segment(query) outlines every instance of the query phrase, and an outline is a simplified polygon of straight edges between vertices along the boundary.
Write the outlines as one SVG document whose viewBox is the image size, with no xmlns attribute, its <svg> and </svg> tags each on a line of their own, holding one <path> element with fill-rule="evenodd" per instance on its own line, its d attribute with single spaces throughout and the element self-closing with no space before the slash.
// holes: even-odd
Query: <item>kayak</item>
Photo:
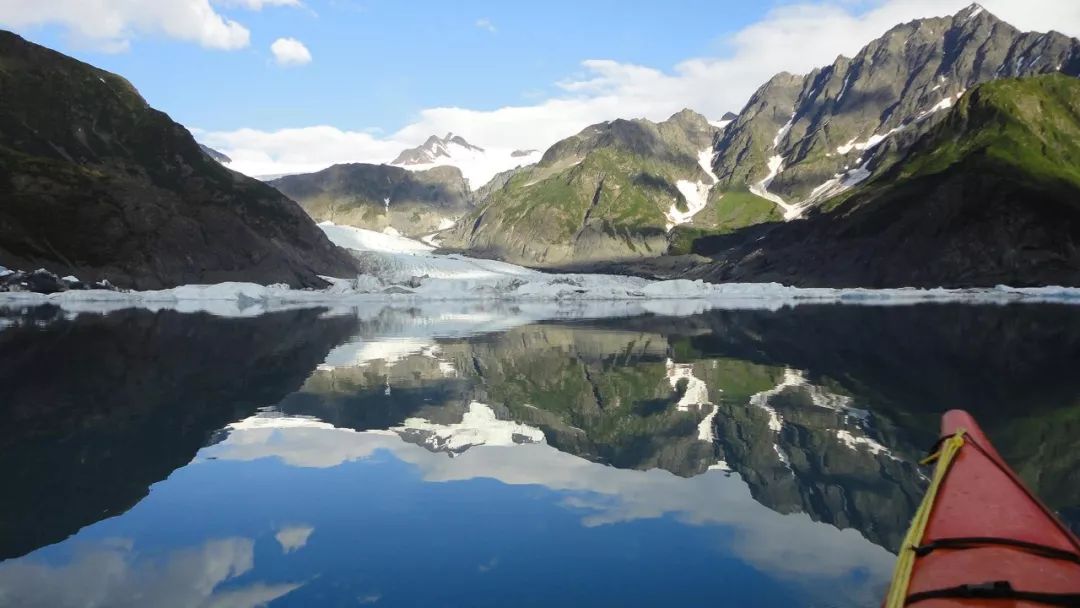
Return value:
<svg viewBox="0 0 1080 608">
<path fill-rule="evenodd" d="M 915 605 L 919 608 L 989 606 L 1008 608 L 1058 606 L 1080 606 L 1080 540 L 1027 489 L 990 443 L 973 418 L 963 410 L 951 410 L 943 416 L 941 437 L 928 461 L 937 462 L 933 478 L 899 552 L 889 592 L 883 605 L 887 608 Z"/>
</svg>

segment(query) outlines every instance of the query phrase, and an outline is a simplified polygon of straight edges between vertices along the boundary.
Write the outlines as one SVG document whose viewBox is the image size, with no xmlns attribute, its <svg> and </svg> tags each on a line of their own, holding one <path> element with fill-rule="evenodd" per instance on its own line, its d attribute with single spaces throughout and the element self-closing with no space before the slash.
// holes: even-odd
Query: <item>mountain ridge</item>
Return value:
<svg viewBox="0 0 1080 608">
<path fill-rule="evenodd" d="M 233 280 L 288 284 L 298 287 L 326 285 L 320 275 L 352 276 L 356 264 L 346 252 L 334 246 L 297 205 L 266 185 L 227 169 L 206 155 L 187 130 L 150 106 L 126 79 L 28 41 L 12 33 L 0 31 L 0 188 L 0 266 L 29 270 L 42 267 L 59 275 L 73 274 L 87 282 L 107 279 L 118 286 L 145 289 Z"/>
<path fill-rule="evenodd" d="M 801 76 L 781 72 L 763 85 L 716 143 L 714 168 L 723 188 L 757 185 L 785 203 L 805 208 L 856 184 L 886 165 L 939 119 L 965 89 L 999 77 L 1032 75 L 1054 71 L 1080 75 L 1080 41 L 1055 32 L 1023 32 L 999 19 L 976 3 L 951 16 L 917 19 L 894 26 L 850 58 L 840 55 L 834 63 Z M 800 209 L 788 217 L 799 217 Z"/>
<path fill-rule="evenodd" d="M 555 265 L 577 260 L 635 258 L 645 252 L 657 256 L 667 250 L 668 231 L 704 207 L 713 179 L 709 173 L 707 154 L 716 130 L 703 116 L 686 109 L 661 122 L 619 119 L 593 125 L 549 147 L 537 164 L 499 176 L 499 187 L 486 188 L 479 207 L 464 218 L 446 238 L 446 246 L 463 248 L 515 262 L 537 265 Z"/>
<path fill-rule="evenodd" d="M 884 173 L 847 194 L 828 201 L 804 220 L 751 228 L 737 234 L 703 239 L 694 250 L 713 257 L 713 263 L 690 271 L 688 276 L 718 281 L 776 281 L 803 286 L 922 287 L 1080 285 L 1080 179 L 1080 79 L 1059 73 L 1016 79 L 1001 79 L 978 85 L 961 97 L 956 107 L 911 146 L 910 150 Z"/>
</svg>

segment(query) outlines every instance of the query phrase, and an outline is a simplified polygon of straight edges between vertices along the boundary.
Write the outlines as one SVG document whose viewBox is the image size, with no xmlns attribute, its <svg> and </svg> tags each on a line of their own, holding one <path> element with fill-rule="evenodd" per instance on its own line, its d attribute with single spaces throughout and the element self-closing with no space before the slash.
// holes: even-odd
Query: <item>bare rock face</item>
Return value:
<svg viewBox="0 0 1080 608">
<path fill-rule="evenodd" d="M 737 190 L 761 181 L 778 165 L 767 191 L 790 203 L 824 200 L 842 181 L 855 182 L 889 165 L 898 155 L 943 117 L 963 92 L 979 84 L 999 78 L 1029 76 L 1053 72 L 1080 75 L 1080 41 L 1057 33 L 1022 33 L 976 4 L 950 17 L 922 19 L 898 25 L 863 48 L 854 58 L 839 56 L 834 63 L 803 76 L 779 74 L 761 87 L 716 143 L 715 171 L 720 179 L 719 190 Z"/>
<path fill-rule="evenodd" d="M 462 137 L 448 132 L 444 137 L 430 136 L 424 143 L 419 146 L 402 151 L 390 164 L 406 166 L 411 165 L 421 165 L 434 163 L 442 158 L 449 158 L 453 156 L 453 148 L 467 151 L 484 152 L 483 148 L 471 144 Z"/>
<path fill-rule="evenodd" d="M 298 206 L 270 187 L 227 169 L 205 154 L 187 130 L 147 104 L 127 80 L 4 32 L 0 32 L 0 199 L 0 265 L 23 270 L 39 268 L 91 282 L 106 279 L 119 286 L 145 289 L 233 280 L 288 284 L 297 287 L 325 285 L 319 275 L 351 276 L 357 271 L 348 253 L 333 245 Z"/>
</svg>

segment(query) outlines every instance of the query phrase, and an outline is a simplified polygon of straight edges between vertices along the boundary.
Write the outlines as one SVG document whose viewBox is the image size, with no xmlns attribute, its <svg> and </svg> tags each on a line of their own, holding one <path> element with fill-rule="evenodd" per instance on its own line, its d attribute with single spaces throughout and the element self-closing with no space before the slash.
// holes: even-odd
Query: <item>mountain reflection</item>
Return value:
<svg viewBox="0 0 1080 608">
<path fill-rule="evenodd" d="M 1069 307 L 932 305 L 894 308 L 813 306 L 773 311 L 717 311 L 685 317 L 652 317 L 536 324 L 504 317 L 389 309 L 348 314 L 303 309 L 242 319 L 136 311 L 66 318 L 45 308 L 9 315 L 0 334 L 0 463 L 9 474 L 8 495 L 0 513 L 0 557 L 15 557 L 67 537 L 85 526 L 130 509 L 177 469 L 198 476 L 203 467 L 274 461 L 292 469 L 323 470 L 393 457 L 430 485 L 492 479 L 508 487 L 539 487 L 556 494 L 559 505 L 588 529 L 671 517 L 688 526 L 720 526 L 728 531 L 724 544 L 739 560 L 778 577 L 821 584 L 859 572 L 861 602 L 873 598 L 926 482 L 915 462 L 935 435 L 939 413 L 954 406 L 973 410 L 1004 454 L 1053 508 L 1075 523 L 1080 475 L 1073 439 L 1080 428 L 1080 392 L 1071 371 L 1080 359 L 1080 314 Z M 0 590 L 24 581 L 85 577 L 88 554 L 142 573 L 100 593 L 121 599 L 135 592 L 135 578 L 164 591 L 166 566 L 149 573 L 120 543 L 75 553 L 64 567 L 12 560 L 0 565 Z M 300 510 L 276 522 L 270 540 L 283 556 L 303 555 L 309 545 L 334 542 L 322 524 Z M 303 597 L 303 576 L 273 585 L 242 579 L 253 602 Z M 253 569 L 250 563 L 222 560 L 231 574 L 209 573 L 215 585 Z M 218 541 L 243 550 L 243 535 L 217 533 Z M 506 562 L 488 556 L 473 571 L 490 572 Z"/>
<path fill-rule="evenodd" d="M 20 555 L 41 546 L 61 540 L 85 525 L 127 510 L 146 495 L 149 487 L 189 462 L 217 429 L 279 399 L 299 387 L 331 348 L 347 339 L 356 329 L 355 317 L 323 318 L 319 309 L 278 313 L 247 319 L 224 319 L 211 316 L 129 310 L 104 316 L 84 315 L 69 320 L 41 309 L 13 318 L 14 324 L 0 333 L 0 469 L 5 470 L 5 500 L 0 502 L 0 559 Z"/>
<path fill-rule="evenodd" d="M 756 499 L 780 513 L 802 512 L 842 528 L 853 527 L 883 546 L 894 549 L 921 494 L 922 476 L 912 463 L 921 447 L 893 441 L 893 448 L 884 447 L 876 416 L 854 406 L 855 398 L 809 382 L 801 372 L 778 365 L 768 366 L 732 359 L 698 357 L 659 333 L 534 324 L 477 339 L 423 343 L 386 341 L 380 348 L 368 341 L 350 365 L 321 366 L 304 385 L 275 408 L 286 415 L 312 417 L 354 430 L 390 430 L 429 449 L 460 452 L 461 448 L 488 443 L 485 433 L 502 436 L 516 423 L 518 443 L 534 442 L 538 433 L 547 444 L 570 455 L 624 469 L 663 469 L 681 477 L 693 477 L 712 469 L 739 473 Z"/>
</svg>

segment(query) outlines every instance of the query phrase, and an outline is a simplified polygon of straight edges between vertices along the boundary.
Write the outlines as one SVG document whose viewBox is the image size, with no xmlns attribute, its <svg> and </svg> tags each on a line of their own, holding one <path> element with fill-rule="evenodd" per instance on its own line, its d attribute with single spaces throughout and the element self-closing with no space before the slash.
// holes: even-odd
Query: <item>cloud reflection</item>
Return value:
<svg viewBox="0 0 1080 608">
<path fill-rule="evenodd" d="M 207 449 L 205 455 L 220 459 L 248 461 L 272 456 L 297 467 L 333 467 L 348 461 L 367 458 L 381 449 L 417 467 L 426 482 L 447 482 L 486 478 L 513 485 L 537 485 L 568 494 L 561 503 L 564 507 L 581 511 L 582 525 L 593 527 L 672 515 L 688 525 L 720 525 L 731 529 L 730 549 L 744 560 L 775 574 L 804 580 L 819 577 L 842 577 L 856 571 L 869 573 L 871 580 L 887 579 L 894 558 L 888 551 L 870 542 L 853 529 L 841 530 L 827 524 L 815 522 L 805 513 L 783 515 L 765 507 L 753 499 L 743 479 L 715 470 L 686 480 L 662 469 L 643 471 L 613 468 L 561 452 L 546 444 L 476 446 L 452 458 L 404 441 L 397 434 L 386 431 L 363 432 L 327 427 L 313 420 L 309 427 L 293 418 L 276 430 L 262 425 L 239 425 L 226 441 Z"/>
<path fill-rule="evenodd" d="M 307 525 L 292 525 L 282 529 L 276 533 L 275 538 L 281 547 L 284 555 L 298 550 L 304 547 L 307 543 L 310 536 L 314 530 L 314 527 Z"/>
<path fill-rule="evenodd" d="M 234 537 L 207 541 L 200 546 L 178 549 L 159 560 L 140 555 L 129 540 L 109 540 L 76 551 L 70 562 L 58 566 L 25 558 L 0 564 L 0 605 L 28 608 L 106 608 L 122 608 L 152 605 L 158 608 L 251 608 L 264 605 L 300 587 L 301 583 L 268 584 L 259 582 L 218 591 L 219 585 L 251 571 L 254 566 L 254 540 Z"/>
</svg>

